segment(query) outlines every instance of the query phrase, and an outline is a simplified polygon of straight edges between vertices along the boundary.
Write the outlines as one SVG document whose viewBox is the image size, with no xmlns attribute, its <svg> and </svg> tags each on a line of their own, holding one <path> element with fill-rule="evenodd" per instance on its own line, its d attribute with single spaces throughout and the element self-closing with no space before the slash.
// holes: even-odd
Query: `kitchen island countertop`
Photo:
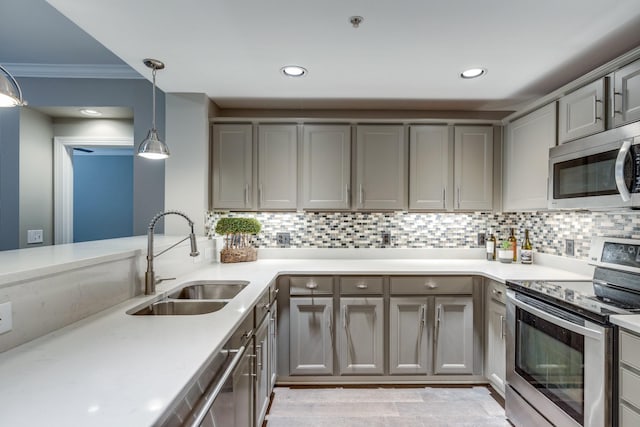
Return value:
<svg viewBox="0 0 640 427">
<path fill-rule="evenodd" d="M 179 277 L 177 281 L 161 283 L 158 287 L 158 295 L 165 293 L 187 281 L 204 279 L 219 280 L 246 280 L 250 284 L 219 312 L 194 316 L 130 316 L 126 311 L 144 304 L 158 296 L 138 296 L 73 324 L 0 354 L 0 425 L 25 426 L 44 424 L 51 426 L 143 426 L 152 425 L 197 373 L 213 352 L 220 348 L 248 313 L 269 284 L 280 274 L 301 274 L 478 275 L 502 282 L 509 280 L 590 280 L 587 275 L 539 265 L 505 264 L 476 259 L 262 259 L 252 263 L 224 264 L 214 263 Z"/>
</svg>

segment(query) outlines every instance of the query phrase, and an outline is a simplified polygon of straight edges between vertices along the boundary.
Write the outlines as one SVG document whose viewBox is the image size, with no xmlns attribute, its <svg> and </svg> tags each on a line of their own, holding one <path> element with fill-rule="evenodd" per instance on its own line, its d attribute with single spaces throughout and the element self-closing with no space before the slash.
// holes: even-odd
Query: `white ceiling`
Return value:
<svg viewBox="0 0 640 427">
<path fill-rule="evenodd" d="M 270 0 L 193 0 L 171 1 L 145 0 L 46 0 L 129 65 L 149 79 L 150 71 L 141 62 L 147 56 L 166 62 L 166 69 L 157 73 L 158 86 L 166 92 L 204 92 L 222 107 L 338 108 L 342 107 L 503 110 L 539 97 L 640 44 L 640 0 L 547 0 L 525 1 L 501 0 L 461 0 L 439 1 L 411 0 L 330 0 L 316 1 Z M 302 79 L 283 78 L 278 69 L 287 64 L 304 65 L 310 73 Z M 477 80 L 462 80 L 458 75 L 465 67 L 487 67 L 489 74 Z M 364 21 L 356 30 L 348 22 L 350 15 L 363 15 Z"/>
</svg>

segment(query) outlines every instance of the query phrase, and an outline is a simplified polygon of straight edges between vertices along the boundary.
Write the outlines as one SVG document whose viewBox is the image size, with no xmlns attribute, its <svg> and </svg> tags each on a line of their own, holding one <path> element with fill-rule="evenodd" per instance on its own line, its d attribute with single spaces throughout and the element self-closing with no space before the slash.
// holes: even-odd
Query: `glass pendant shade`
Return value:
<svg viewBox="0 0 640 427">
<path fill-rule="evenodd" d="M 159 140 L 158 134 L 156 129 L 150 129 L 146 138 L 142 142 L 139 147 L 138 151 L 138 155 L 145 158 L 152 159 L 165 159 L 169 157 L 170 153 L 168 148 L 166 144 Z"/>
<path fill-rule="evenodd" d="M 144 158 L 156 160 L 165 159 L 169 157 L 170 153 L 167 145 L 160 140 L 156 127 L 156 122 L 155 118 L 156 110 L 156 102 L 155 98 L 156 86 L 156 71 L 164 68 L 164 64 L 160 61 L 153 59 L 146 59 L 142 62 L 148 67 L 152 69 L 153 82 L 152 105 L 152 126 L 148 133 L 146 138 L 142 141 L 138 148 L 137 155 Z"/>
<path fill-rule="evenodd" d="M 13 107 L 26 105 L 26 103 L 23 99 L 21 90 L 17 82 L 4 67 L 0 66 L 0 107 Z"/>
</svg>

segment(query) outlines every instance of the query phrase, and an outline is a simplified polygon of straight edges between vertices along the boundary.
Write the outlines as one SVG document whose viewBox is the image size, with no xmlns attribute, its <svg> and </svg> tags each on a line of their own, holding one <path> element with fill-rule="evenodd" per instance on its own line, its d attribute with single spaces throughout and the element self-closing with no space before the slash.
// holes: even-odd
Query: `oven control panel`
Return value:
<svg viewBox="0 0 640 427">
<path fill-rule="evenodd" d="M 590 257 L 590 263 L 594 265 L 619 269 L 636 273 L 640 273 L 640 240 L 605 237 L 594 237 L 591 244 Z"/>
</svg>

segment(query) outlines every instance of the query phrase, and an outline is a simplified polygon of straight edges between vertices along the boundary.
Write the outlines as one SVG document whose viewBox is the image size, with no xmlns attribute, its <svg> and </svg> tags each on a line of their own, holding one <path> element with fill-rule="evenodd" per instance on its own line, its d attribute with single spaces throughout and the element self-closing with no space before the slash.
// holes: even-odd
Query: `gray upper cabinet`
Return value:
<svg viewBox="0 0 640 427">
<path fill-rule="evenodd" d="M 564 96 L 558 102 L 558 142 L 562 143 L 603 131 L 605 128 L 605 113 L 604 109 L 605 83 L 604 77 L 598 80 Z"/>
<path fill-rule="evenodd" d="M 455 142 L 454 151 L 455 155 L 454 172 L 454 183 L 455 187 L 454 202 L 454 208 L 460 210 L 491 210 L 493 206 L 493 128 L 489 126 L 455 126 Z"/>
<path fill-rule="evenodd" d="M 509 124 L 506 128 L 506 139 L 504 147 L 503 171 L 503 210 L 507 211 L 522 210 L 538 210 L 547 209 L 548 203 L 548 170 L 549 148 L 555 146 L 556 138 L 556 103 L 554 102 L 531 113 Z"/>
<path fill-rule="evenodd" d="M 363 210 L 378 209 L 383 210 L 398 210 L 407 208 L 408 178 L 407 174 L 408 150 L 403 125 L 365 125 L 357 127 L 355 189 L 356 209 Z"/>
<path fill-rule="evenodd" d="M 613 119 L 613 125 L 618 126 L 640 120 L 640 60 L 628 65 L 616 71 L 614 74 L 612 89 L 612 105 L 611 112 Z"/>
<path fill-rule="evenodd" d="M 416 210 L 445 210 L 452 207 L 453 195 L 452 187 L 453 167 L 453 127 L 442 125 L 419 125 L 410 127 L 409 202 L 409 208 Z"/>
<path fill-rule="evenodd" d="M 258 209 L 296 209 L 297 205 L 297 129 L 296 125 L 259 125 L 258 151 Z"/>
<path fill-rule="evenodd" d="M 351 129 L 349 125 L 305 125 L 303 134 L 302 157 L 302 199 L 301 208 L 306 209 L 331 209 L 342 210 L 350 208 L 351 150 Z"/>
<path fill-rule="evenodd" d="M 212 201 L 214 209 L 248 210 L 254 208 L 253 167 L 253 158 L 252 125 L 248 124 L 237 125 L 227 124 L 218 124 L 213 126 L 213 141 L 212 154 L 213 160 L 212 183 Z"/>
</svg>

